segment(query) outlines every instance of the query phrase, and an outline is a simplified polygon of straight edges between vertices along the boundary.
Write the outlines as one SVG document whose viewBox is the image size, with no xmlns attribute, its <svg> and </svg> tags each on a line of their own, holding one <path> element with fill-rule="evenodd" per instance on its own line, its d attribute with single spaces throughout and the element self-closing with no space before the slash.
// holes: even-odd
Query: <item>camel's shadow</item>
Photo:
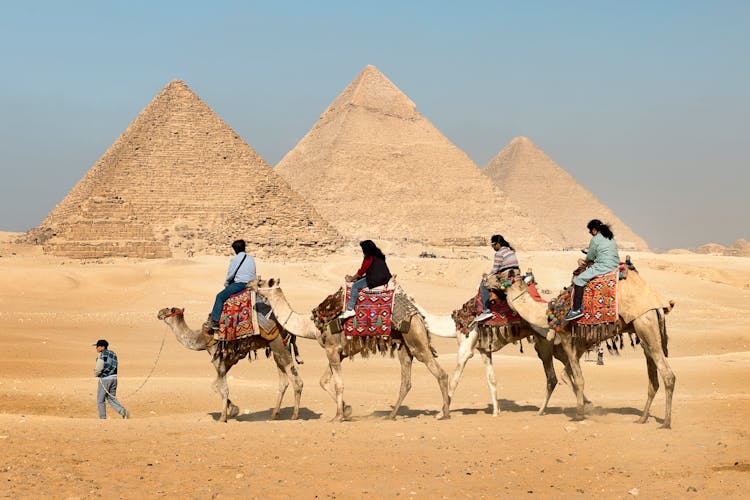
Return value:
<svg viewBox="0 0 750 500">
<path fill-rule="evenodd" d="M 438 417 L 442 412 L 438 410 L 412 409 L 407 406 L 401 406 L 398 411 L 396 417 L 417 418 L 415 417 L 426 416 Z M 375 418 L 381 418 L 390 419 L 391 410 L 376 410 L 370 414 L 370 417 Z M 367 417 L 362 417 L 359 419 L 363 419 Z"/>
<path fill-rule="evenodd" d="M 511 412 L 515 413 L 520 412 L 529 412 L 538 411 L 539 407 L 532 405 L 520 405 L 513 401 L 504 399 L 500 399 L 498 403 L 501 412 Z M 493 408 L 491 404 L 489 404 L 484 408 L 451 408 L 451 413 L 455 412 L 464 415 L 473 415 L 483 413 L 490 415 L 493 413 Z"/>
<path fill-rule="evenodd" d="M 243 413 L 231 418 L 241 422 L 261 422 L 270 421 L 271 409 L 267 409 L 248 413 Z M 299 420 L 317 420 L 321 419 L 322 413 L 315 412 L 305 407 L 300 407 L 299 412 Z M 277 421 L 290 420 L 293 412 L 293 407 L 287 407 L 282 409 L 281 407 Z M 213 418 L 214 421 L 219 421 L 221 414 L 220 412 L 212 412 L 208 414 Z"/>
<path fill-rule="evenodd" d="M 642 412 L 640 409 L 629 407 L 604 407 L 588 403 L 585 407 L 586 416 L 602 416 L 611 414 L 640 416 Z M 520 405 L 511 400 L 501 399 L 499 402 L 500 412 L 510 412 L 514 413 L 527 412 L 538 412 L 539 407 L 535 405 Z M 560 407 L 548 406 L 545 415 L 564 415 L 573 421 L 576 416 L 576 407 Z M 492 415 L 493 408 L 490 403 L 484 408 L 454 408 L 450 411 L 466 415 L 486 414 Z M 653 416 L 649 416 L 660 424 L 664 422 L 663 418 Z"/>
</svg>

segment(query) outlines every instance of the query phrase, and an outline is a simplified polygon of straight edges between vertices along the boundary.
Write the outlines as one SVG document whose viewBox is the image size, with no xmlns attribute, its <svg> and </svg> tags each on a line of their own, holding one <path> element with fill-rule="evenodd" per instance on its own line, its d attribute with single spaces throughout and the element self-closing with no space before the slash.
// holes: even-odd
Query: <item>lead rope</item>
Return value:
<svg viewBox="0 0 750 500">
<path fill-rule="evenodd" d="M 123 397 L 123 399 L 128 398 L 134 395 L 145 385 L 152 375 L 157 365 L 164 346 L 168 327 L 165 323 L 165 328 L 164 333 L 160 347 L 153 365 L 150 371 L 140 386 L 131 393 Z M 99 379 L 99 384 L 105 392 L 107 394 L 111 397 L 117 399 L 117 397 L 109 392 L 104 386 L 100 377 Z"/>
</svg>

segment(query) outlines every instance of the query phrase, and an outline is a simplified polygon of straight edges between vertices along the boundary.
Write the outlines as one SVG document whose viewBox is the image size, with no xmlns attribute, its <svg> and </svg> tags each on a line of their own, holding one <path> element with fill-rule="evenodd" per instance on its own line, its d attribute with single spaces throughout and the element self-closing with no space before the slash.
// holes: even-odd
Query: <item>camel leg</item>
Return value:
<svg viewBox="0 0 750 500">
<path fill-rule="evenodd" d="M 658 372 L 654 362 L 651 358 L 645 346 L 643 348 L 646 360 L 647 370 L 649 382 L 648 387 L 648 394 L 646 403 L 642 412 L 641 416 L 637 421 L 637 423 L 646 423 L 650 414 L 650 408 L 656 393 L 658 392 L 659 386 Z"/>
<path fill-rule="evenodd" d="M 433 355 L 432 347 L 430 346 L 429 335 L 421 318 L 418 314 L 411 318 L 409 331 L 404 336 L 404 341 L 409 351 L 411 356 L 424 363 L 437 380 L 441 390 L 443 401 L 443 407 L 441 419 L 450 419 L 450 413 L 449 377 L 439 364 Z"/>
<path fill-rule="evenodd" d="M 226 378 L 227 369 L 226 369 L 224 364 L 219 360 L 215 360 L 214 365 L 217 373 L 217 377 L 213 384 L 213 389 L 220 394 L 222 402 L 222 407 L 219 421 L 223 422 L 227 422 L 228 410 L 230 405 L 237 407 L 231 403 L 228 396 L 229 392 L 228 385 Z"/>
<path fill-rule="evenodd" d="M 391 419 L 395 419 L 402 402 L 411 388 L 411 373 L 413 361 L 413 357 L 405 345 L 402 345 L 398 351 L 398 355 L 401 367 L 401 384 L 398 398 L 393 407 L 390 417 Z"/>
<path fill-rule="evenodd" d="M 468 361 L 473 356 L 475 346 L 478 338 L 478 334 L 476 330 L 472 330 L 467 337 L 461 333 L 457 333 L 460 342 L 457 354 L 457 364 L 451 379 L 449 390 L 449 395 L 452 399 L 463 372 Z"/>
<path fill-rule="evenodd" d="M 649 409 L 654 397 L 650 392 L 653 385 L 653 395 L 658 390 L 659 384 L 658 378 L 651 372 L 654 368 L 661 377 L 664 384 L 666 404 L 664 421 L 661 427 L 667 429 L 671 428 L 671 414 L 673 394 L 676 378 L 664 354 L 661 335 L 657 313 L 654 310 L 635 319 L 633 323 L 637 334 L 640 339 L 647 361 L 647 366 L 649 373 L 649 394 L 642 418 L 648 418 Z M 654 365 L 653 369 L 650 363 Z"/>
<path fill-rule="evenodd" d="M 572 343 L 572 339 L 570 335 L 561 335 L 561 344 L 570 362 L 572 379 L 577 401 L 576 410 L 576 414 L 573 420 L 579 421 L 584 419 L 584 398 L 583 396 L 584 382 L 583 374 L 580 366 L 579 359 L 574 350 Z"/>
<path fill-rule="evenodd" d="M 562 379 L 564 383 L 570 386 L 574 395 L 577 394 L 577 387 L 573 377 L 572 369 L 567 355 L 560 345 L 555 345 L 553 348 L 553 356 L 563 364 L 564 368 L 562 375 Z M 584 400 L 584 404 L 591 404 L 591 402 L 584 393 L 583 396 Z"/>
<path fill-rule="evenodd" d="M 286 390 L 289 384 L 289 380 L 293 382 L 295 400 L 292 418 L 294 420 L 298 419 L 299 415 L 299 408 L 301 397 L 303 383 L 294 364 L 291 353 L 285 349 L 281 340 L 279 336 L 270 343 L 270 344 L 279 375 L 279 385 L 275 407 L 271 415 L 271 419 L 278 418 L 281 403 Z"/>
<path fill-rule="evenodd" d="M 344 403 L 343 394 L 344 388 L 341 367 L 341 357 L 339 351 L 328 347 L 326 350 L 330 368 L 333 387 L 333 395 L 336 402 L 337 411 L 332 421 L 342 421 L 346 419 L 344 411 Z"/>
<path fill-rule="evenodd" d="M 490 391 L 493 410 L 493 416 L 499 416 L 500 410 L 497 396 L 496 379 L 492 357 L 492 352 L 484 349 L 480 349 L 480 353 L 482 357 L 485 367 L 487 383 Z"/>
<path fill-rule="evenodd" d="M 552 394 L 557 384 L 557 379 L 553 363 L 553 355 L 552 357 L 553 346 L 551 342 L 537 338 L 534 344 L 535 349 L 539 358 L 542 362 L 546 377 L 546 394 L 545 399 L 537 414 L 540 415 L 545 415 L 547 407 Z"/>
</svg>

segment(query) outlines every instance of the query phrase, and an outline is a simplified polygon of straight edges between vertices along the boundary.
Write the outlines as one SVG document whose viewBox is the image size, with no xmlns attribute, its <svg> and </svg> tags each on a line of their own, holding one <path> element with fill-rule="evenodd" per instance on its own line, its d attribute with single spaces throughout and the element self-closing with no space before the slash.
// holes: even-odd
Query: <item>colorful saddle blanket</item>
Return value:
<svg viewBox="0 0 750 500">
<path fill-rule="evenodd" d="M 451 316 L 455 323 L 457 330 L 467 335 L 470 331 L 469 327 L 477 315 L 481 313 L 482 307 L 481 295 L 478 291 L 476 296 L 468 300 L 460 309 L 454 310 Z M 499 298 L 491 303 L 490 310 L 493 314 L 493 317 L 481 323 L 482 326 L 503 326 L 521 324 L 523 319 L 514 311 L 509 307 L 507 301 Z"/>
<path fill-rule="evenodd" d="M 591 279 L 584 288 L 582 308 L 584 316 L 575 321 L 574 330 L 589 326 L 595 326 L 609 324 L 616 324 L 618 320 L 618 314 L 617 289 L 619 269 Z M 572 305 L 572 296 L 573 288 L 571 287 L 563 290 L 558 296 L 549 303 L 547 313 L 549 326 L 559 333 L 564 321 L 564 317 Z"/>
<path fill-rule="evenodd" d="M 250 290 L 246 289 L 229 297 L 225 302 L 222 311 L 219 328 L 214 334 L 214 338 L 220 341 L 231 341 L 250 336 L 260 334 L 260 329 L 258 323 L 257 313 L 254 306 L 255 302 L 255 293 Z"/>
<path fill-rule="evenodd" d="M 347 336 L 390 336 L 393 311 L 393 306 L 395 290 L 366 290 L 360 290 L 354 311 L 356 315 L 343 321 L 343 330 Z M 345 297 L 342 306 L 348 302 L 351 292 L 351 285 L 347 283 Z"/>
</svg>

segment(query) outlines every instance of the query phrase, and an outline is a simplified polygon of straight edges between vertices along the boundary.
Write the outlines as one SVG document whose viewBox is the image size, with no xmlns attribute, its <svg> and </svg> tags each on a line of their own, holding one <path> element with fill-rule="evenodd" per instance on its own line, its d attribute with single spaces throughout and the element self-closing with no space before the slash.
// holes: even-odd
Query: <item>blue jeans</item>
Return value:
<svg viewBox="0 0 750 500">
<path fill-rule="evenodd" d="M 223 306 L 225 301 L 232 295 L 240 292 L 246 288 L 247 283 L 234 282 L 225 287 L 222 291 L 217 294 L 213 308 L 210 317 L 212 321 L 218 322 L 220 319 Z"/>
<path fill-rule="evenodd" d="M 363 277 L 353 282 L 351 288 L 350 298 L 349 302 L 347 306 L 347 310 L 354 310 L 358 298 L 359 292 L 362 289 L 367 288 L 367 283 L 366 278 Z"/>
<path fill-rule="evenodd" d="M 119 402 L 116 397 L 117 383 L 117 374 L 104 377 L 100 377 L 97 392 L 97 402 L 99 417 L 101 419 L 106 419 L 106 402 L 108 401 L 114 410 L 121 416 L 125 414 L 125 409 Z"/>
<path fill-rule="evenodd" d="M 489 311 L 491 306 L 490 301 L 490 293 L 485 284 L 483 279 L 480 284 L 480 293 L 483 311 Z"/>
</svg>

